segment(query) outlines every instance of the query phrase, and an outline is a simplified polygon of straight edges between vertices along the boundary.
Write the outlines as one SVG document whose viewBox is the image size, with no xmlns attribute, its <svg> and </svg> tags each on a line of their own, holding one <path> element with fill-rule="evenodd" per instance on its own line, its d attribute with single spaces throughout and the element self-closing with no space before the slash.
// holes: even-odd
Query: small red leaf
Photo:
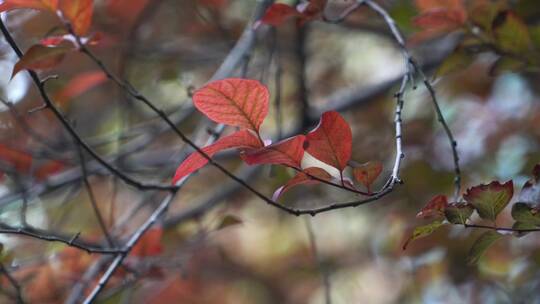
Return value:
<svg viewBox="0 0 540 304">
<path fill-rule="evenodd" d="M 267 24 L 273 26 L 278 26 L 282 24 L 289 18 L 297 16 L 301 16 L 301 14 L 293 7 L 286 4 L 280 3 L 275 3 L 270 6 L 267 10 L 262 18 L 261 17 L 260 23 Z"/>
<path fill-rule="evenodd" d="M 262 147 L 260 140 L 249 130 L 241 130 L 227 136 L 222 137 L 214 143 L 201 149 L 201 150 L 211 157 L 216 153 L 222 150 L 232 148 L 237 148 L 254 149 Z M 199 169 L 208 163 L 208 160 L 197 151 L 195 151 L 185 159 L 177 169 L 172 182 L 174 184 L 181 179 Z"/>
<path fill-rule="evenodd" d="M 46 10 L 56 11 L 58 3 L 58 0 L 4 0 L 0 5 L 0 12 L 14 9 L 23 8 Z"/>
<path fill-rule="evenodd" d="M 163 229 L 161 227 L 152 228 L 145 232 L 139 240 L 132 249 L 129 256 L 138 257 L 147 257 L 156 256 L 162 253 L 163 249 L 162 244 Z"/>
<path fill-rule="evenodd" d="M 378 161 L 368 162 L 357 167 L 353 168 L 353 174 L 356 180 L 365 186 L 370 193 L 371 186 L 380 174 L 382 171 L 383 167 L 382 163 Z"/>
<path fill-rule="evenodd" d="M 300 168 L 302 158 L 304 152 L 303 145 L 306 137 L 302 135 L 298 135 L 259 149 L 255 150 L 246 151 L 241 155 L 245 162 L 250 165 L 259 164 L 278 164 L 296 168 Z"/>
<path fill-rule="evenodd" d="M 56 96 L 56 103 L 63 104 L 69 100 L 80 95 L 105 81 L 108 77 L 101 71 L 93 71 L 80 74 L 76 76 L 67 83 L 64 87 Z"/>
<path fill-rule="evenodd" d="M 424 219 L 436 217 L 443 217 L 445 208 L 448 206 L 447 196 L 443 195 L 437 195 L 430 200 L 418 213 L 416 216 L 418 218 L 422 218 Z"/>
<path fill-rule="evenodd" d="M 40 70 L 49 69 L 54 67 L 58 65 L 63 59 L 65 54 L 73 48 L 61 46 L 57 47 L 48 47 L 41 45 L 34 45 L 28 49 L 28 50 L 23 56 L 15 65 L 11 77 L 15 76 L 18 72 L 24 69 L 36 69 Z"/>
<path fill-rule="evenodd" d="M 310 176 L 314 176 L 321 179 L 326 180 L 331 180 L 331 175 L 323 169 L 316 167 L 305 168 L 302 172 L 299 172 L 283 186 L 282 186 L 275 191 L 272 198 L 275 201 L 284 193 L 295 186 L 303 184 L 315 184 L 321 182 Z"/>
<path fill-rule="evenodd" d="M 226 124 L 250 129 L 258 132 L 259 128 L 268 112 L 269 102 L 269 92 L 267 88 L 258 81 L 254 80 L 229 78 L 212 82 L 211 83 L 196 91 L 193 97 L 195 107 L 213 121 Z"/>
<path fill-rule="evenodd" d="M 84 36 L 88 31 L 90 27 L 92 19 L 93 11 L 93 0 L 60 0 L 59 8 L 62 13 L 63 17 L 67 18 L 71 24 L 75 33 L 80 36 Z"/>
<path fill-rule="evenodd" d="M 338 112 L 332 111 L 324 113 L 322 116 L 318 126 L 306 136 L 306 151 L 314 157 L 325 163 L 343 171 L 351 157 L 352 147 L 352 133 L 348 124 Z"/>
<path fill-rule="evenodd" d="M 413 23 L 417 26 L 423 28 L 427 28 L 432 30 L 435 28 L 439 28 L 452 29 L 457 28 L 464 24 L 466 20 L 466 16 L 464 15 L 462 11 L 449 9 L 434 9 L 426 12 L 414 18 Z"/>
</svg>

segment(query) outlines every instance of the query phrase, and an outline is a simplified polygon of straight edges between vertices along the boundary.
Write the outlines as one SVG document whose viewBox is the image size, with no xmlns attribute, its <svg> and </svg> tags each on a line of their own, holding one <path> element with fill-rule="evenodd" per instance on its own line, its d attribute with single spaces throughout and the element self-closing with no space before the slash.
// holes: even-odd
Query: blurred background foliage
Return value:
<svg viewBox="0 0 540 304">
<path fill-rule="evenodd" d="M 144 258 L 148 265 L 157 269 L 153 275 L 115 277 L 98 301 L 105 303 L 324 303 L 324 287 L 321 272 L 329 275 L 333 303 L 540 303 L 540 234 L 534 232 L 522 238 L 503 238 L 474 267 L 464 262 L 473 241 L 480 231 L 448 226 L 401 249 L 414 227 L 423 223 L 414 216 L 433 195 L 453 193 L 452 153 L 423 86 L 407 89 L 403 116 L 404 162 L 401 174 L 404 184 L 382 200 L 357 208 L 332 211 L 309 218 L 291 216 L 265 204 L 232 183 L 212 167 L 205 167 L 179 193 L 162 224 L 163 234 L 157 241 L 164 251 Z M 393 96 L 404 67 L 401 54 L 381 19 L 362 7 L 338 25 L 317 20 L 298 28 L 293 19 L 276 28 L 261 25 L 253 50 L 232 76 L 257 79 L 269 86 L 274 102 L 280 88 L 280 107 L 273 105 L 262 129 L 268 139 L 309 130 L 324 110 L 339 109 L 353 129 L 353 159 L 360 163 L 377 160 L 385 164 L 384 176 L 390 173 L 394 157 Z M 257 2 L 250 0 L 217 0 L 96 1 L 92 30 L 103 35 L 93 50 L 110 67 L 178 121 L 179 127 L 203 145 L 213 124 L 192 109 L 190 93 L 208 81 L 241 34 Z M 455 63 L 458 68 L 438 76 L 435 72 L 464 40 L 464 31 L 452 30 L 424 38 L 412 20 L 421 13 L 416 2 L 384 0 L 379 2 L 388 9 L 409 41 L 408 45 L 433 80 L 443 112 L 458 142 L 465 188 L 481 183 L 513 179 L 517 191 L 530 176 L 531 168 L 540 161 L 540 113 L 538 73 L 522 69 L 503 69 L 493 74 L 493 65 L 501 56 L 489 50 Z M 0 113 L 0 138 L 3 178 L 0 187 L 1 221 L 15 226 L 23 199 L 29 202 L 28 221 L 35 227 L 50 229 L 69 236 L 81 231 L 81 238 L 100 241 L 101 233 L 92 212 L 88 195 L 77 174 L 79 159 L 71 139 L 48 111 L 27 112 L 42 103 L 26 72 L 9 79 L 16 57 L 4 41 L 0 47 L 0 91 L 45 143 L 30 135 L 5 105 Z M 46 73 L 60 76 L 46 85 L 48 90 L 86 140 L 123 171 L 142 179 L 168 183 L 179 163 L 191 152 L 158 118 L 107 80 L 64 99 L 61 93 L 77 75 L 99 71 L 82 53 L 68 53 L 61 64 Z M 64 246 L 16 236 L 1 235 L 3 264 L 11 267 L 30 303 L 61 303 L 97 257 Z M 122 240 L 145 220 L 163 195 L 131 188 L 92 163 L 90 181 L 99 206 L 111 228 L 124 221 L 125 225 L 113 232 Z M 2 15 L 23 51 L 61 26 L 54 16 L 31 10 L 17 10 Z M 260 191 L 270 194 L 294 174 L 282 168 L 244 168 L 234 153 L 224 152 L 216 158 L 229 169 L 239 170 Z M 324 185 L 298 187 L 282 197 L 286 204 L 308 207 L 355 199 L 353 195 Z M 534 31 L 540 26 L 540 6 L 533 0 L 504 2 Z M 352 2 L 335 0 L 329 2 L 325 14 L 335 17 Z M 187 221 L 177 216 L 201 204 L 214 206 Z M 317 255 L 312 249 L 305 223 L 311 224 L 316 239 Z M 36 172 L 52 160 L 62 163 L 40 175 Z M 511 222 L 510 211 L 505 209 L 498 223 L 503 226 Z M 4 303 L 11 302 L 8 283 L 2 280 Z M 307 112 L 301 102 L 306 95 L 310 104 Z"/>
</svg>

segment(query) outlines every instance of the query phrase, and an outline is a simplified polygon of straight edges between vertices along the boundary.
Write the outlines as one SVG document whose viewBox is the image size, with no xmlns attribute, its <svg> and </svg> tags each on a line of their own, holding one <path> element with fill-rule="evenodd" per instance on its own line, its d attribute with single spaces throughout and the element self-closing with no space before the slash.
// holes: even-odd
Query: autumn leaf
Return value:
<svg viewBox="0 0 540 304">
<path fill-rule="evenodd" d="M 210 157 L 211 157 L 218 152 L 225 149 L 236 148 L 240 148 L 253 149 L 262 147 L 260 140 L 250 130 L 241 130 L 227 136 L 221 138 L 212 144 L 201 149 L 204 152 Z M 196 171 L 208 163 L 208 160 L 197 151 L 195 151 L 185 159 L 177 169 L 173 179 L 172 183 L 175 184 L 184 177 Z"/>
<path fill-rule="evenodd" d="M 135 245 L 130 252 L 129 256 L 138 257 L 149 257 L 158 255 L 162 253 L 163 249 L 162 243 L 163 229 L 160 227 L 156 227 L 150 229 L 146 231 Z"/>
<path fill-rule="evenodd" d="M 6 11 L 14 9 L 25 8 L 31 9 L 48 10 L 55 12 L 57 8 L 58 4 L 58 0 L 4 0 L 0 5 L 0 12 Z"/>
<path fill-rule="evenodd" d="M 416 216 L 418 218 L 424 218 L 441 217 L 444 215 L 444 211 L 445 209 L 448 205 L 447 197 L 444 195 L 438 195 L 434 197 L 420 210 Z"/>
<path fill-rule="evenodd" d="M 448 30 L 457 28 L 463 25 L 466 21 L 466 17 L 461 10 L 443 9 L 434 9 L 426 12 L 414 18 L 413 22 L 415 26 L 422 28 L 426 28 L 430 29 L 437 28 L 443 28 Z"/>
<path fill-rule="evenodd" d="M 415 0 L 415 4 L 419 11 L 423 12 L 434 9 L 453 9 L 466 11 L 462 0 Z"/>
<path fill-rule="evenodd" d="M 269 102 L 269 91 L 260 81 L 244 79 L 229 78 L 212 82 L 195 92 L 193 99 L 195 107 L 213 121 L 226 124 L 250 129 L 258 132 L 260 126 L 264 120 L 268 112 Z"/>
<path fill-rule="evenodd" d="M 332 177 L 329 173 L 322 169 L 317 167 L 311 167 L 303 170 L 304 171 L 299 172 L 291 179 L 284 185 L 277 189 L 274 193 L 272 197 L 273 200 L 277 200 L 283 194 L 287 191 L 296 186 L 303 184 L 315 184 L 321 182 L 313 178 L 313 176 L 323 180 L 327 180 L 330 181 Z"/>
<path fill-rule="evenodd" d="M 417 239 L 429 236 L 431 234 L 443 225 L 443 221 L 436 221 L 429 224 L 416 227 L 413 231 L 412 235 L 406 240 L 402 248 L 403 250 L 407 250 L 406 249 L 411 242 Z"/>
<path fill-rule="evenodd" d="M 502 50 L 517 53 L 521 53 L 528 52 L 533 44 L 526 24 L 513 12 L 507 10 L 499 13 L 493 21 L 492 30 L 497 43 Z"/>
<path fill-rule="evenodd" d="M 43 181 L 51 175 L 58 173 L 65 169 L 66 165 L 63 163 L 59 161 L 53 160 L 51 160 L 38 167 L 38 168 L 33 174 L 35 178 L 39 181 Z"/>
<path fill-rule="evenodd" d="M 344 170 L 351 156 L 352 150 L 352 133 L 348 124 L 338 112 L 330 111 L 323 114 L 317 127 L 306 136 L 305 150 L 310 154 L 321 161 L 342 171 Z"/>
<path fill-rule="evenodd" d="M 63 46 L 51 47 L 47 47 L 39 44 L 31 46 L 28 50 L 15 65 L 11 77 L 12 78 L 20 71 L 24 69 L 39 70 L 43 70 L 52 68 L 58 65 L 63 59 L 66 53 L 73 49 L 72 48 Z"/>
<path fill-rule="evenodd" d="M 89 72 L 83 73 L 77 75 L 68 82 L 56 95 L 56 99 L 55 99 L 58 104 L 63 104 L 70 100 L 99 85 L 106 81 L 107 77 L 102 71 L 93 71 Z"/>
<path fill-rule="evenodd" d="M 0 144 L 0 161 L 8 164 L 14 167 L 15 170 L 20 173 L 28 173 L 31 168 L 33 159 L 31 155 L 27 153 L 7 146 L 3 144 Z"/>
<path fill-rule="evenodd" d="M 59 8 L 64 18 L 67 18 L 73 28 L 73 31 L 79 36 L 84 36 L 88 31 L 91 25 L 93 12 L 93 0 L 60 0 L 59 4 Z"/>
<path fill-rule="evenodd" d="M 509 203 L 513 195 L 513 184 L 511 180 L 503 184 L 494 181 L 487 185 L 481 185 L 469 188 L 463 198 L 477 210 L 481 218 L 495 221 L 497 216 Z"/>
<path fill-rule="evenodd" d="M 288 166 L 296 168 L 300 168 L 302 159 L 304 152 L 303 145 L 306 137 L 302 135 L 298 135 L 256 150 L 247 150 L 242 153 L 241 156 L 246 163 L 250 165 L 261 164 L 276 164 Z"/>
<path fill-rule="evenodd" d="M 280 3 L 274 3 L 268 8 L 263 16 L 259 22 L 254 26 L 257 27 L 259 23 L 267 24 L 273 26 L 278 26 L 284 23 L 288 19 L 292 17 L 297 17 L 301 15 L 295 8 L 286 4 Z"/>
<path fill-rule="evenodd" d="M 312 20 L 321 16 L 324 10 L 328 0 L 311 0 L 308 2 L 303 3 L 305 4 L 301 4 L 298 6 L 298 10 L 302 15 L 302 17 L 298 25 L 302 25 L 306 22 Z"/>
<path fill-rule="evenodd" d="M 474 209 L 470 204 L 464 203 L 450 203 L 444 210 L 444 214 L 446 218 L 450 223 L 455 224 L 465 225 L 467 221 L 473 213 Z"/>
<path fill-rule="evenodd" d="M 368 162 L 357 167 L 353 167 L 353 175 L 356 180 L 365 186 L 368 190 L 368 192 L 371 192 L 371 186 L 378 177 L 382 171 L 383 167 L 382 163 L 378 161 Z"/>
<path fill-rule="evenodd" d="M 498 240 L 503 236 L 495 231 L 487 231 L 478 238 L 473 245 L 470 250 L 467 258 L 467 262 L 469 265 L 473 265 L 477 263 L 486 250 L 490 247 Z"/>
</svg>

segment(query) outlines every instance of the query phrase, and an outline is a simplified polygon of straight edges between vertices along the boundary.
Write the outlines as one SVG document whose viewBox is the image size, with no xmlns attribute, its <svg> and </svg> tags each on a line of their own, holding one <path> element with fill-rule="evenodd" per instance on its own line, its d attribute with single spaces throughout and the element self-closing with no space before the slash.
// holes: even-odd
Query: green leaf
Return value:
<svg viewBox="0 0 540 304">
<path fill-rule="evenodd" d="M 524 70 L 528 67 L 526 62 L 509 57 L 504 56 L 497 59 L 490 68 L 489 73 L 492 76 L 497 76 L 502 74 L 506 72 L 519 72 Z"/>
<path fill-rule="evenodd" d="M 530 223 L 519 222 L 515 222 L 512 227 L 512 229 L 517 230 L 524 230 L 537 229 L 537 228 L 534 224 Z M 529 233 L 530 232 L 526 232 L 522 231 L 523 232 L 516 231 L 514 233 L 516 237 L 522 237 Z"/>
<path fill-rule="evenodd" d="M 471 64 L 474 59 L 472 55 L 462 48 L 458 48 L 447 57 L 440 65 L 435 74 L 435 77 L 441 77 L 454 72 L 462 70 Z"/>
<path fill-rule="evenodd" d="M 497 44 L 502 50 L 514 53 L 519 53 L 528 52 L 533 44 L 526 24 L 513 11 L 506 10 L 499 13 L 493 21 L 492 26 L 493 33 Z"/>
<path fill-rule="evenodd" d="M 540 226 L 540 212 L 536 209 L 530 206 L 525 203 L 518 202 L 513 205 L 511 213 L 512 217 L 518 222 L 529 224 L 536 226 Z"/>
<path fill-rule="evenodd" d="M 412 235 L 407 239 L 403 246 L 403 250 L 407 250 L 406 249 L 410 243 L 411 242 L 417 239 L 425 237 L 431 234 L 443 225 L 443 221 L 436 221 L 429 224 L 416 227 L 413 231 Z"/>
<path fill-rule="evenodd" d="M 476 209 L 481 218 L 495 221 L 497 216 L 509 203 L 513 195 L 513 184 L 511 180 L 501 185 L 499 182 L 495 181 L 487 185 L 481 185 L 469 188 L 463 198 Z"/>
<path fill-rule="evenodd" d="M 448 221 L 453 224 L 458 224 L 465 225 L 466 222 L 470 217 L 475 209 L 469 204 L 465 203 L 454 203 L 449 205 L 444 211 L 445 216 Z"/>
<path fill-rule="evenodd" d="M 495 242 L 503 236 L 495 231 L 490 230 L 482 234 L 475 242 L 471 248 L 467 258 L 467 262 L 470 266 L 476 264 L 481 257 L 489 247 L 495 243 Z"/>
<path fill-rule="evenodd" d="M 221 223 L 217 226 L 216 230 L 224 229 L 225 228 L 236 225 L 241 224 L 242 224 L 242 220 L 232 215 L 226 215 L 221 221 Z"/>
</svg>

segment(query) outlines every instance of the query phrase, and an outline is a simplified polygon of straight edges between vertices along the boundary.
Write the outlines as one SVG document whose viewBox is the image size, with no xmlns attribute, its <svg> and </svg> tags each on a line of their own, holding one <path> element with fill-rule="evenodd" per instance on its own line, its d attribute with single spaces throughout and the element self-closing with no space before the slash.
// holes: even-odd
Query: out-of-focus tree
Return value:
<svg viewBox="0 0 540 304">
<path fill-rule="evenodd" d="M 537 293 L 540 282 L 540 112 L 538 84 L 540 67 L 540 8 L 536 0 L 416 0 L 412 1 L 374 0 L 245 1 L 241 0 L 0 0 L 1 55 L 0 102 L 0 303 L 288 303 L 517 302 L 540 303 Z"/>
</svg>

